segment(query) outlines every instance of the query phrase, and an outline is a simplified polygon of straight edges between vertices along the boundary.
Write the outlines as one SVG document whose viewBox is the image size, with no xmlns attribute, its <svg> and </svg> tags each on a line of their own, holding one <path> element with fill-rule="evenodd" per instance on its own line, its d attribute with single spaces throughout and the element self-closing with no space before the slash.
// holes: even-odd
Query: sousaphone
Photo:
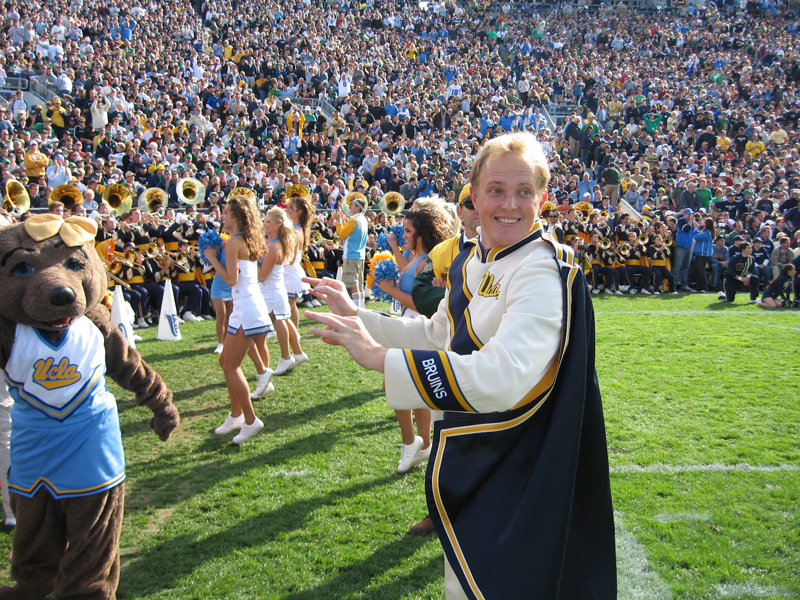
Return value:
<svg viewBox="0 0 800 600">
<path fill-rule="evenodd" d="M 383 195 L 379 204 L 379 209 L 388 216 L 395 216 L 403 210 L 406 202 L 404 197 L 398 192 L 390 191 Z"/>
<path fill-rule="evenodd" d="M 58 186 L 52 191 L 48 200 L 48 204 L 51 204 L 57 201 L 62 203 L 67 211 L 71 210 L 74 205 L 84 203 L 84 197 L 81 191 L 75 186 L 68 184 L 63 184 Z"/>
<path fill-rule="evenodd" d="M 5 193 L 3 197 L 2 204 L 3 209 L 9 212 L 16 211 L 22 214 L 28 211 L 31 202 L 29 194 L 24 186 L 17 180 L 12 178 L 6 182 Z"/>
<path fill-rule="evenodd" d="M 110 206 L 109 207 L 119 215 L 123 215 L 131 210 L 133 202 L 132 194 L 124 185 L 118 184 L 109 184 L 104 190 L 102 196 L 102 201 Z"/>
<path fill-rule="evenodd" d="M 168 194 L 163 190 L 156 187 L 150 187 L 139 195 L 137 207 L 143 212 L 152 212 L 156 206 L 165 207 L 168 201 Z"/>
<path fill-rule="evenodd" d="M 188 205 L 198 205 L 203 202 L 206 192 L 205 186 L 200 181 L 195 178 L 187 177 L 180 180 L 177 185 L 177 194 L 182 203 Z"/>
</svg>

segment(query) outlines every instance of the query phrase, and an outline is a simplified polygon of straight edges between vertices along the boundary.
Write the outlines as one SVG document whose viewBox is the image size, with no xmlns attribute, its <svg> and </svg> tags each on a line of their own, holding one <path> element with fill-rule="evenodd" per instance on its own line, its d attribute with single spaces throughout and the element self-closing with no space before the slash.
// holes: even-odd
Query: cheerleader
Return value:
<svg viewBox="0 0 800 600">
<path fill-rule="evenodd" d="M 297 329 L 290 318 L 291 311 L 284 279 L 284 273 L 288 263 L 293 263 L 297 248 L 297 241 L 290 219 L 284 210 L 276 207 L 267 212 L 264 224 L 264 231 L 267 241 L 267 252 L 262 261 L 258 273 L 261 291 L 270 310 L 270 317 L 276 332 L 281 351 L 281 357 L 274 371 L 274 375 L 282 375 L 309 359 L 302 349 Z"/>
<path fill-rule="evenodd" d="M 297 185 L 303 190 L 294 190 L 294 186 L 290 186 L 291 198 L 285 211 L 291 220 L 296 238 L 296 250 L 293 262 L 284 268 L 284 278 L 289 300 L 291 312 L 291 320 L 299 331 L 299 313 L 296 305 L 298 296 L 302 296 L 310 287 L 301 280 L 307 276 L 301 265 L 303 254 L 310 243 L 310 228 L 314 218 L 315 210 L 311 202 L 310 195 L 306 195 L 308 190 L 302 186 Z"/>
<path fill-rule="evenodd" d="M 216 332 L 218 343 L 213 353 L 218 354 L 222 353 L 224 340 L 228 322 L 228 318 L 232 309 L 232 305 L 231 288 L 224 280 L 219 273 L 215 273 L 211 283 L 210 292 L 211 301 L 216 315 Z M 223 246 L 217 251 L 217 258 L 224 267 L 226 263 L 224 250 L 225 246 L 223 242 Z"/>
<path fill-rule="evenodd" d="M 380 289 L 391 296 L 402 307 L 402 317 L 413 318 L 419 316 L 411 294 L 415 278 L 426 265 L 428 253 L 433 247 L 449 238 L 452 231 L 451 221 L 443 210 L 434 204 L 429 202 L 414 207 L 406 216 L 403 223 L 404 229 L 405 251 L 400 253 L 393 233 L 386 237 L 393 253 L 397 256 L 401 272 L 399 284 L 383 280 L 379 285 Z M 402 437 L 401 456 L 397 469 L 398 473 L 404 473 L 419 462 L 428 460 L 430 453 L 431 411 L 427 409 L 415 409 L 412 418 L 412 410 L 395 410 Z M 414 435 L 414 421 L 416 421 L 418 435 Z"/>
<path fill-rule="evenodd" d="M 209 248 L 205 250 L 205 256 L 225 282 L 231 287 L 233 306 L 228 322 L 227 334 L 224 339 L 220 361 L 225 377 L 232 409 L 222 425 L 214 431 L 218 436 L 239 429 L 239 433 L 233 438 L 233 443 L 241 444 L 263 429 L 263 422 L 256 417 L 250 397 L 249 386 L 241 370 L 241 363 L 254 342 L 265 345 L 267 332 L 273 331 L 267 307 L 258 285 L 257 260 L 265 253 L 265 243 L 261 232 L 262 226 L 255 202 L 248 197 L 237 195 L 229 199 L 223 211 L 223 223 L 232 236 L 225 244 L 225 266 L 216 258 L 216 249 Z M 266 379 L 265 389 L 269 383 L 272 373 L 269 369 L 259 369 L 259 387 Z"/>
</svg>

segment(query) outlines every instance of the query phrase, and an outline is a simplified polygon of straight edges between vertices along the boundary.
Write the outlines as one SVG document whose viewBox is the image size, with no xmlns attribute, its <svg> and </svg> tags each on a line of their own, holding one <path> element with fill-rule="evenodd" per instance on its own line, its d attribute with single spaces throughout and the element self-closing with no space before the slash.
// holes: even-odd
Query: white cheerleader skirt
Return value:
<svg viewBox="0 0 800 600">
<path fill-rule="evenodd" d="M 258 294 L 242 297 L 236 297 L 228 323 L 227 333 L 235 335 L 240 328 L 243 329 L 244 333 L 247 337 L 270 333 L 274 330 L 269 315 L 269 310 L 263 296 Z"/>
<path fill-rule="evenodd" d="M 285 286 L 281 285 L 276 285 L 268 279 L 267 281 L 261 282 L 259 284 L 262 294 L 267 305 L 277 321 L 282 320 L 288 320 L 291 316 L 291 310 Z"/>
<path fill-rule="evenodd" d="M 296 298 L 306 292 L 311 287 L 302 281 L 302 277 L 306 277 L 306 273 L 303 270 L 300 264 L 295 263 L 291 265 L 286 265 L 284 271 L 284 279 L 287 292 L 290 299 Z"/>
</svg>

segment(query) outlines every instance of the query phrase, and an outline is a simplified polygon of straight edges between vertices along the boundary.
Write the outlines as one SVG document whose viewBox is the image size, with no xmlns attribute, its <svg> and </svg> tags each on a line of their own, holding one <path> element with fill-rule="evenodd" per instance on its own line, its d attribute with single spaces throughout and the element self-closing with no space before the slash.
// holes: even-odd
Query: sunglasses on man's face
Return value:
<svg viewBox="0 0 800 600">
<path fill-rule="evenodd" d="M 464 200 L 466 201 L 462 202 L 462 207 L 463 207 L 470 210 L 474 210 L 474 205 L 472 201 L 473 200 Z"/>
</svg>

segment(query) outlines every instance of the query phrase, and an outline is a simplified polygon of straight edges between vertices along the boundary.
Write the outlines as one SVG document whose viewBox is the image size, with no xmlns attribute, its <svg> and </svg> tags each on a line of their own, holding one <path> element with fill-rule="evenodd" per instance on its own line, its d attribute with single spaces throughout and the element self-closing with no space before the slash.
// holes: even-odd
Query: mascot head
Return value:
<svg viewBox="0 0 800 600">
<path fill-rule="evenodd" d="M 102 300 L 107 286 L 107 278 L 105 268 L 94 247 L 97 224 L 92 220 L 81 217 L 71 217 L 65 220 L 53 214 L 34 215 L 23 223 L 8 226 L 0 229 L 0 288 L 3 292 L 0 302 L 0 316 L 13 322 L 32 326 L 43 330 L 62 331 Z"/>
</svg>

